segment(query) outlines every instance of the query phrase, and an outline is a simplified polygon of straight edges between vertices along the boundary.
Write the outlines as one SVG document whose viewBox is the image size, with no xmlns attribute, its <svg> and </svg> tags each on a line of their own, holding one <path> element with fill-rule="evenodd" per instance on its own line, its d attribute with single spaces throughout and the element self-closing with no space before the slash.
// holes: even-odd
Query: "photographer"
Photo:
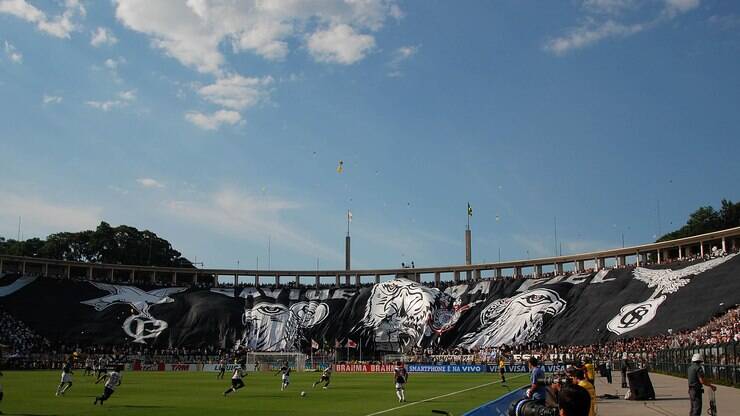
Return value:
<svg viewBox="0 0 740 416">
<path fill-rule="evenodd" d="M 528 361 L 528 365 L 531 372 L 531 385 L 526 395 L 531 399 L 540 404 L 545 404 L 546 395 L 545 376 L 544 370 L 539 365 L 537 358 L 531 356 Z"/>
</svg>

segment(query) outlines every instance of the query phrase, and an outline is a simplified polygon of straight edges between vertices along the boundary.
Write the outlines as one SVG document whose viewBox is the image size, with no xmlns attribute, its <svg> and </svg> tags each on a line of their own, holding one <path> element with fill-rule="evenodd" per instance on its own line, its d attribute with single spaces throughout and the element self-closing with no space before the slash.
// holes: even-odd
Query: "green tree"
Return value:
<svg viewBox="0 0 740 416">
<path fill-rule="evenodd" d="M 657 240 L 658 242 L 693 236 L 729 228 L 740 226 L 740 203 L 734 203 L 729 200 L 723 199 L 721 202 L 721 210 L 717 211 L 711 206 L 700 207 L 690 215 L 685 225 L 679 229 L 664 235 Z"/>
</svg>

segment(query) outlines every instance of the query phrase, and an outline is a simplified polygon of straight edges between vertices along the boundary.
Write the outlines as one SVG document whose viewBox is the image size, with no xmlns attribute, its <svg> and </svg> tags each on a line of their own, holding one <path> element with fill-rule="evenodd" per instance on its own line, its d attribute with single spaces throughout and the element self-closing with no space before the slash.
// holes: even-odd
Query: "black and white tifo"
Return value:
<svg viewBox="0 0 740 416">
<path fill-rule="evenodd" d="M 362 344 L 363 350 L 400 351 L 416 346 L 459 346 L 471 349 L 540 341 L 561 344 L 584 344 L 638 336 L 649 336 L 696 327 L 707 321 L 715 314 L 740 303 L 740 257 L 730 255 L 692 264 L 607 270 L 592 273 L 537 279 L 514 279 L 490 280 L 450 286 L 443 290 L 425 286 L 401 277 L 367 287 L 323 289 L 256 288 L 224 289 L 164 288 L 28 277 L 3 278 L 0 288 L 0 306 L 47 339 L 68 343 L 137 344 L 168 347 L 218 345 L 227 348 L 241 346 L 268 351 L 307 350 L 312 339 L 324 345 L 344 344 L 349 339 Z"/>
</svg>

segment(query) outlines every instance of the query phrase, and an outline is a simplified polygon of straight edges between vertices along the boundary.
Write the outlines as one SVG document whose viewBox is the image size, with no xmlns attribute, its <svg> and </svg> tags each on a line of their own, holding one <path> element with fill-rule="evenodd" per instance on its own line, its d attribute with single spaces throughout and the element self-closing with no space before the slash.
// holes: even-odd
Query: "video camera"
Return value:
<svg viewBox="0 0 740 416">
<path fill-rule="evenodd" d="M 548 407 L 533 400 L 524 398 L 526 399 L 517 400 L 511 403 L 508 410 L 508 416 L 559 416 L 559 409 L 556 407 Z"/>
</svg>

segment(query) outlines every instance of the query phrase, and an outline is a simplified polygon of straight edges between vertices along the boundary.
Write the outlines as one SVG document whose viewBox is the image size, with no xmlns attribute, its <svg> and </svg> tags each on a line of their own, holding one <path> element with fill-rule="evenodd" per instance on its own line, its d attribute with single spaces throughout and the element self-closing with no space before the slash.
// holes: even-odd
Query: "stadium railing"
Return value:
<svg viewBox="0 0 740 416">
<path fill-rule="evenodd" d="M 738 387 L 740 387 L 740 342 L 676 348 L 664 350 L 657 353 L 651 367 L 654 371 L 681 377 L 686 377 L 691 358 L 694 353 L 701 353 L 704 358 L 703 364 L 705 375 L 715 383 Z"/>
</svg>

